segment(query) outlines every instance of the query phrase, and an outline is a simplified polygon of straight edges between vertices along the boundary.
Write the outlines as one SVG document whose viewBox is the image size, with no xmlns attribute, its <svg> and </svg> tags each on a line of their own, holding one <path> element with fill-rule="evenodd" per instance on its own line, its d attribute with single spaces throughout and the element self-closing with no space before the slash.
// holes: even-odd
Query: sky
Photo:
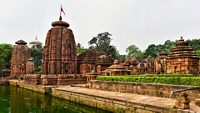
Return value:
<svg viewBox="0 0 200 113">
<path fill-rule="evenodd" d="M 22 39 L 28 42 L 33 41 L 37 35 L 39 41 L 42 41 L 44 44 L 47 32 L 51 27 L 51 23 L 58 20 L 59 16 L 60 9 L 61 3 L 66 15 L 63 15 L 63 21 L 69 22 L 70 26 L 73 31 L 75 37 L 76 43 L 81 43 L 83 47 L 88 47 L 88 41 L 99 33 L 105 32 L 109 32 L 112 36 L 112 45 L 116 46 L 120 54 L 126 54 L 125 50 L 129 46 L 133 44 L 143 51 L 151 44 L 163 44 L 166 40 L 170 40 L 174 41 L 180 39 L 181 35 L 185 39 L 192 39 L 200 37 L 200 0 L 0 0 L 0 43 L 7 43 L 14 44 L 17 40 Z"/>
</svg>

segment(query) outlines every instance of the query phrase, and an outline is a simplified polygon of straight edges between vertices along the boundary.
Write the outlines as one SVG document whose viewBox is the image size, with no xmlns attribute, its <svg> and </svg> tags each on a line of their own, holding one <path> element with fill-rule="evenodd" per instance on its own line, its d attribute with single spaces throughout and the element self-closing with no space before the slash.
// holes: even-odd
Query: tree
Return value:
<svg viewBox="0 0 200 113">
<path fill-rule="evenodd" d="M 200 50 L 196 50 L 195 53 L 200 56 Z"/>
<path fill-rule="evenodd" d="M 127 47 L 126 50 L 126 51 L 128 55 L 128 57 L 134 57 L 139 60 L 142 60 L 143 58 L 143 54 L 141 50 L 136 46 L 135 45 L 131 45 Z"/>
<path fill-rule="evenodd" d="M 119 54 L 115 46 L 111 45 L 111 40 L 112 40 L 110 36 L 112 36 L 111 34 L 107 32 L 102 32 L 104 33 L 99 33 L 97 36 L 92 38 L 88 43 L 91 49 L 92 48 L 96 48 L 97 50 L 101 50 L 112 56 L 112 57 L 116 59 Z"/>
<path fill-rule="evenodd" d="M 34 45 L 30 48 L 31 54 L 34 60 L 36 71 L 38 70 L 39 71 L 41 67 L 42 59 L 43 48 L 41 44 L 37 44 L 39 45 Z"/>
<path fill-rule="evenodd" d="M 175 42 L 168 40 L 166 41 L 165 42 L 162 46 L 162 44 L 157 45 L 153 44 L 149 45 L 147 49 L 145 50 L 144 55 L 146 57 L 150 55 L 151 56 L 155 58 L 155 56 L 156 58 L 158 54 L 162 52 L 164 52 L 169 53 L 174 46 L 175 48 Z"/>
<path fill-rule="evenodd" d="M 0 69 L 5 69 L 5 68 L 9 69 L 10 68 L 10 64 L 12 51 L 12 45 L 8 44 L 0 44 Z"/>
<path fill-rule="evenodd" d="M 169 53 L 174 46 L 175 48 L 175 42 L 173 41 L 167 40 L 166 42 L 165 40 L 164 47 L 164 52 L 165 52 Z"/>
<path fill-rule="evenodd" d="M 186 40 L 187 43 L 195 50 L 200 50 L 200 39 L 194 39 L 190 40 Z"/>
<path fill-rule="evenodd" d="M 78 55 L 86 51 L 87 49 L 83 47 L 80 43 L 77 43 L 77 55 Z"/>
<path fill-rule="evenodd" d="M 187 40 L 186 42 L 194 49 L 194 53 L 198 54 L 199 56 L 200 54 L 200 39 L 193 39 L 191 40 Z"/>
<path fill-rule="evenodd" d="M 157 58 L 158 53 L 159 53 L 155 44 L 151 44 L 151 46 L 150 44 L 146 50 L 145 50 L 144 54 L 145 58 L 149 56 L 149 55 L 155 58 L 156 56 Z"/>
</svg>

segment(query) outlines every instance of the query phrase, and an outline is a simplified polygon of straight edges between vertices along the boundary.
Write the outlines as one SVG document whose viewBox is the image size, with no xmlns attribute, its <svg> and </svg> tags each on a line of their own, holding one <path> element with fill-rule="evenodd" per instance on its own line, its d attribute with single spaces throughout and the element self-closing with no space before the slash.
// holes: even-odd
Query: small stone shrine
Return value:
<svg viewBox="0 0 200 113">
<path fill-rule="evenodd" d="M 172 49 L 168 56 L 167 57 L 167 73 L 173 73 L 190 74 L 198 74 L 199 72 L 199 60 L 200 58 L 193 52 L 193 48 L 190 46 L 189 45 L 189 44 L 185 42 L 183 38 L 182 39 L 182 36 L 180 40 L 176 41 L 175 48 L 172 48 Z"/>
<path fill-rule="evenodd" d="M 155 70 L 156 74 L 161 74 L 166 73 L 167 65 L 166 63 L 167 57 L 168 54 L 163 52 L 161 52 L 156 58 L 154 62 L 155 66 Z"/>
<path fill-rule="evenodd" d="M 134 57 L 129 57 L 122 65 L 125 67 L 127 67 L 125 68 L 131 71 L 130 74 L 132 75 L 137 74 L 137 70 L 138 60 Z"/>
<path fill-rule="evenodd" d="M 98 72 L 96 73 L 101 74 L 103 70 L 104 70 L 111 65 L 112 65 L 113 61 L 114 61 L 112 57 L 108 55 L 104 52 L 100 50 L 94 49 L 88 49 L 88 50 L 84 52 L 78 56 L 78 73 L 82 74 L 89 73 L 93 71 Z"/>
<path fill-rule="evenodd" d="M 11 76 L 12 78 L 26 74 L 26 63 L 31 56 L 31 53 L 27 45 L 26 44 L 28 43 L 24 42 L 26 41 L 20 40 L 14 43 L 17 45 L 14 46 L 12 50 L 11 65 Z"/>
<path fill-rule="evenodd" d="M 146 66 L 146 73 L 151 74 L 153 74 L 155 71 L 154 58 L 153 57 L 149 55 L 145 60 L 144 58 L 144 60 L 146 64 L 145 68 Z"/>
<path fill-rule="evenodd" d="M 103 72 L 104 75 L 108 75 L 112 76 L 119 75 L 130 75 L 130 73 L 131 71 L 121 64 L 120 64 L 118 60 L 115 60 L 113 64 L 113 65 L 110 66 L 105 70 Z"/>
<path fill-rule="evenodd" d="M 77 72 L 77 62 L 76 45 L 74 37 L 72 30 L 68 28 L 69 26 L 69 24 L 63 21 L 62 22 L 62 17 L 60 17 L 60 20 L 52 23 L 52 27 L 48 32 L 46 38 L 43 55 L 42 74 L 76 74 Z"/>
<path fill-rule="evenodd" d="M 35 68 L 34 61 L 32 57 L 30 57 L 26 63 L 26 74 L 34 74 L 35 72 Z"/>
</svg>

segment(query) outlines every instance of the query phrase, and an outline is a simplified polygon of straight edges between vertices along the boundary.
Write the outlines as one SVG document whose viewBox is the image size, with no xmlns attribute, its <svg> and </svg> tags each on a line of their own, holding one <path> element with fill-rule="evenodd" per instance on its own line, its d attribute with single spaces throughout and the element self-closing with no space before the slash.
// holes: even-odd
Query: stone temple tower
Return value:
<svg viewBox="0 0 200 113">
<path fill-rule="evenodd" d="M 69 26 L 69 24 L 63 21 L 62 22 L 62 17 L 60 17 L 59 21 L 52 22 L 52 27 L 48 32 L 46 38 L 43 54 L 43 58 L 42 71 L 43 74 L 76 74 L 77 72 L 77 62 L 76 45 L 74 37 L 72 30 L 68 28 Z"/>
<path fill-rule="evenodd" d="M 26 74 L 26 63 L 31 56 L 31 53 L 27 45 L 26 44 L 28 43 L 24 42 L 26 41 L 20 40 L 14 43 L 17 44 L 13 47 L 12 51 L 11 66 L 11 77 L 15 77 L 20 76 Z"/>
</svg>

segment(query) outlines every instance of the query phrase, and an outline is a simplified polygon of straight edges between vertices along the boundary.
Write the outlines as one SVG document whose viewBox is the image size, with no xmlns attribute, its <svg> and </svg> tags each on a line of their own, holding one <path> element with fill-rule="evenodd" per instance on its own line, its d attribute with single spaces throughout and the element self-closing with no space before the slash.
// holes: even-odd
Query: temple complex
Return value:
<svg viewBox="0 0 200 113">
<path fill-rule="evenodd" d="M 20 40 L 14 43 L 17 44 L 13 47 L 12 51 L 11 66 L 11 77 L 15 77 L 20 76 L 26 74 L 26 63 L 31 56 L 31 53 L 27 45 L 26 44 L 28 43 L 24 42 L 26 41 Z"/>
<path fill-rule="evenodd" d="M 104 70 L 111 65 L 112 65 L 113 61 L 114 61 L 112 57 L 108 55 L 104 52 L 96 49 L 89 49 L 87 50 L 78 56 L 78 73 L 83 74 L 92 72 L 92 70 L 93 70 L 99 74 L 101 74 L 103 70 Z"/>
<path fill-rule="evenodd" d="M 46 38 L 43 55 L 42 74 L 76 74 L 77 72 L 77 62 L 76 45 L 74 37 L 72 30 L 68 28 L 69 26 L 69 24 L 61 20 L 63 19 L 61 17 L 60 20 L 52 23 L 52 27 L 48 32 Z"/>
<path fill-rule="evenodd" d="M 175 48 L 172 48 L 172 49 L 168 56 L 167 57 L 167 73 L 178 73 L 187 74 L 189 73 L 194 74 L 198 74 L 199 72 L 199 63 L 200 57 L 196 55 L 193 51 L 193 48 L 187 44 L 181 36 L 181 39 L 177 41 L 176 40 Z"/>
</svg>

